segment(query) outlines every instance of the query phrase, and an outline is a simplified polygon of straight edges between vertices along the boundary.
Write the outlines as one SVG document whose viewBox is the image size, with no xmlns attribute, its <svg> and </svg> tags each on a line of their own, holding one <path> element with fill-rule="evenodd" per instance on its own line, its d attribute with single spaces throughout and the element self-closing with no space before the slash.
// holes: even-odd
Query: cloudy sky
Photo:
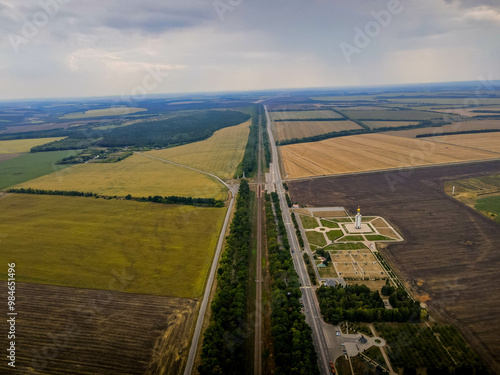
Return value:
<svg viewBox="0 0 500 375">
<path fill-rule="evenodd" d="M 500 1 L 494 0 L 206 0 L 0 0 L 0 99 L 124 95 L 146 91 L 150 93 L 170 93 L 361 85 L 476 80 L 482 77 L 500 78 Z"/>
</svg>

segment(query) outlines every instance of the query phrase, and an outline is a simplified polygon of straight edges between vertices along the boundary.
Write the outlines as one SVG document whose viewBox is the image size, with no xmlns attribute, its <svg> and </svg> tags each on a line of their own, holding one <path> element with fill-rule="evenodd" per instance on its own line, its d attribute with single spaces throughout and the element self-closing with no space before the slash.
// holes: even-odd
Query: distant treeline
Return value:
<svg viewBox="0 0 500 375">
<path fill-rule="evenodd" d="M 99 195 L 99 194 L 90 192 L 70 191 L 51 190 L 27 188 L 12 188 L 7 191 L 13 193 L 25 194 L 44 195 L 78 196 L 83 197 L 91 197 L 108 199 L 131 200 L 142 202 L 149 202 L 165 204 L 186 205 L 209 207 L 224 207 L 224 202 L 221 200 L 217 200 L 213 198 L 196 198 L 190 197 L 168 196 L 163 197 L 159 196 L 139 197 L 132 197 L 130 194 L 124 197 Z"/>
<path fill-rule="evenodd" d="M 269 167 L 271 160 L 271 148 L 269 142 L 268 132 L 267 128 L 268 124 L 267 121 L 267 117 L 263 108 L 264 107 L 260 107 L 260 109 L 262 116 L 263 145 L 264 149 L 265 160 L 265 164 L 267 168 Z"/>
<path fill-rule="evenodd" d="M 202 363 L 198 368 L 200 375 L 217 374 L 240 374 L 246 367 L 246 355 L 245 351 L 248 325 L 246 320 L 247 312 L 247 295 L 249 272 L 250 238 L 252 227 L 250 216 L 251 209 L 250 204 L 250 189 L 247 180 L 242 180 L 236 200 L 236 210 L 230 228 L 230 232 L 226 239 L 225 249 L 222 255 L 217 273 L 217 286 L 211 306 L 212 312 L 209 325 L 204 334 L 201 357 Z"/>
<path fill-rule="evenodd" d="M 261 111 L 262 106 L 254 106 L 251 110 L 252 123 L 250 127 L 249 137 L 247 143 L 242 161 L 238 167 L 234 177 L 239 178 L 244 172 L 245 177 L 249 177 L 253 175 L 257 170 L 258 164 L 257 164 L 259 133 L 259 118 Z"/>
<path fill-rule="evenodd" d="M 500 129 L 479 129 L 475 130 L 470 130 L 454 132 L 446 132 L 432 133 L 428 133 L 420 134 L 416 135 L 416 138 L 431 137 L 440 136 L 453 135 L 466 134 L 487 133 L 500 132 Z"/>
<path fill-rule="evenodd" d="M 51 136 L 67 136 L 68 138 L 32 148 L 32 152 L 49 151 L 73 149 L 84 149 L 91 146 L 112 147 L 136 147 L 140 148 L 169 147 L 204 140 L 212 136 L 215 131 L 245 122 L 250 116 L 239 111 L 223 110 L 211 110 L 207 111 L 194 111 L 155 121 L 150 120 L 129 125 L 102 130 L 92 129 L 56 132 Z"/>
<path fill-rule="evenodd" d="M 274 352 L 274 358 L 276 366 L 276 374 L 295 374 L 314 375 L 319 374 L 316 354 L 312 338 L 312 330 L 305 320 L 305 316 L 301 311 L 300 299 L 301 295 L 299 279 L 294 267 L 287 235 L 282 216 L 278 194 L 272 192 L 272 200 L 267 193 L 265 197 L 267 248 L 268 247 L 271 278 L 271 333 L 273 338 Z M 276 218 L 272 207 L 273 203 Z M 278 238 L 282 240 L 281 246 Z"/>
<path fill-rule="evenodd" d="M 49 143 L 33 147 L 30 152 L 62 151 L 60 150 L 71 150 L 86 149 L 92 146 L 98 142 L 100 138 L 87 137 L 77 138 L 84 135 L 79 133 L 76 133 L 71 136 L 73 137 L 63 139 L 58 141 L 54 141 Z"/>
</svg>

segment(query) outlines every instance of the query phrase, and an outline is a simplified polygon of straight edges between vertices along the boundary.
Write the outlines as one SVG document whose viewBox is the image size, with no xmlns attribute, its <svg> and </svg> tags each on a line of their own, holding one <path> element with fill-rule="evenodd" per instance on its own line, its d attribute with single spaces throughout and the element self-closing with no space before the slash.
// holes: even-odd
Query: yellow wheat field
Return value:
<svg viewBox="0 0 500 375">
<path fill-rule="evenodd" d="M 52 190 L 72 190 L 90 192 L 105 195 L 114 195 L 123 196 L 130 194 L 135 197 L 154 195 L 167 196 L 173 195 L 206 198 L 226 199 L 227 195 L 225 187 L 213 178 L 201 173 L 153 159 L 143 155 L 136 154 L 116 163 L 97 163 L 79 164 L 21 184 L 15 187 L 27 187 Z"/>
<path fill-rule="evenodd" d="M 299 178 L 324 175 L 339 174 L 427 165 L 500 158 L 500 152 L 482 150 L 452 145 L 428 140 L 412 139 L 381 134 L 364 134 L 359 135 L 335 138 L 317 142 L 287 145 L 280 148 L 286 178 Z"/>
<path fill-rule="evenodd" d="M 60 140 L 66 137 L 58 137 L 54 138 L 46 138 L 26 139 L 12 140 L 4 141 L 0 141 L 0 154 L 19 153 L 23 153 L 30 152 L 31 148 L 37 146 Z"/>
<path fill-rule="evenodd" d="M 250 120 L 242 124 L 222 129 L 214 133 L 214 135 L 206 140 L 177 147 L 153 151 L 145 153 L 159 158 L 168 160 L 202 170 L 216 175 L 224 179 L 231 178 L 234 174 L 243 157 L 249 134 L 249 127 L 251 122 Z"/>
<path fill-rule="evenodd" d="M 287 121 L 273 122 L 273 129 L 275 137 L 278 141 L 296 138 L 302 138 L 333 132 L 337 132 L 347 130 L 360 129 L 361 127 L 357 124 L 351 121 L 341 121 Z"/>
<path fill-rule="evenodd" d="M 475 149 L 486 150 L 498 153 L 500 153 L 500 132 L 495 132 L 493 133 L 487 133 L 465 134 L 444 136 L 434 137 L 430 138 L 430 140 L 443 143 Z"/>
</svg>

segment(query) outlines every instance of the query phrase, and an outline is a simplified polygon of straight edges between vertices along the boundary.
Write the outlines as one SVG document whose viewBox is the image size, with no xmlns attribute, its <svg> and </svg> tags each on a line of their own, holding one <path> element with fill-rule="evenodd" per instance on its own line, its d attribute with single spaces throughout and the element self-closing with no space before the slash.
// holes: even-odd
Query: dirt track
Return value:
<svg viewBox="0 0 500 375">
<path fill-rule="evenodd" d="M 402 244 L 393 244 L 384 251 L 386 257 L 415 293 L 422 296 L 428 294 L 431 299 L 428 303 L 434 313 L 451 320 L 474 343 L 477 350 L 493 368 L 496 373 L 500 373 L 500 336 L 493 328 L 500 326 L 500 274 L 498 270 L 500 266 L 500 226 L 460 203 L 446 196 L 442 190 L 442 181 L 500 172 L 500 161 L 475 164 L 416 169 L 408 172 L 387 172 L 340 177 L 328 177 L 305 181 L 288 182 L 293 201 L 314 206 L 344 206 L 352 213 L 359 204 L 364 215 L 382 215 L 399 229 L 407 241 Z"/>
<path fill-rule="evenodd" d="M 21 373 L 38 374 L 179 374 L 186 359 L 191 329 L 194 322 L 193 311 L 196 304 L 193 300 L 74 288 L 18 283 L 16 295 L 17 299 L 16 367 Z M 6 284 L 3 280 L 0 284 L 2 300 L 6 302 Z M 9 372 L 5 358 L 0 364 L 0 374 Z M 8 332 L 4 319 L 0 326 L 3 332 Z M 22 271 L 18 264 L 18 272 Z"/>
</svg>

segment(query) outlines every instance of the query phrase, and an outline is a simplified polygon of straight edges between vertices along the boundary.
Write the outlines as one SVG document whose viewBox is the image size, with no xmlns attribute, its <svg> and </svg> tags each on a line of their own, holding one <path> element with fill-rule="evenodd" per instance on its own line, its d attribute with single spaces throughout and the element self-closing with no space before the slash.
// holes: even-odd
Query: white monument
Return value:
<svg viewBox="0 0 500 375">
<path fill-rule="evenodd" d="M 360 209 L 358 205 L 357 213 L 355 217 L 355 229 L 361 229 L 362 217 L 361 213 L 360 215 Z"/>
</svg>

